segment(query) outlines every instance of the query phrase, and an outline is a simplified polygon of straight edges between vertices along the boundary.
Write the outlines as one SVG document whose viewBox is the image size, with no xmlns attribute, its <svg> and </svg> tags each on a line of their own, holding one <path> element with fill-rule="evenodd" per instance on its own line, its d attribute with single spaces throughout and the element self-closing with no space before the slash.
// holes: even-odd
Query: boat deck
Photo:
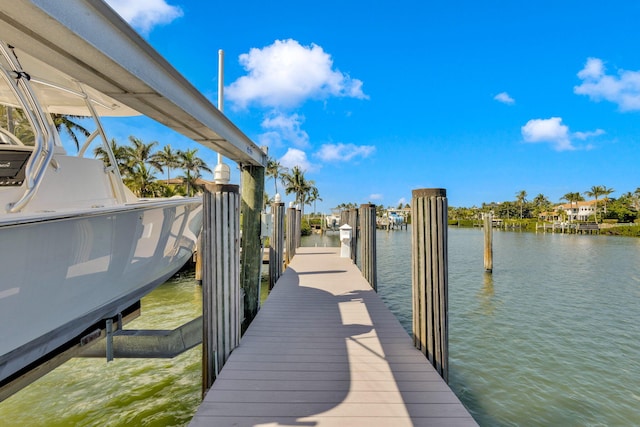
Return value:
<svg viewBox="0 0 640 427">
<path fill-rule="evenodd" d="M 414 348 L 411 338 L 373 290 L 350 259 L 339 258 L 339 248 L 299 248 L 292 262 L 278 281 L 263 307 L 222 370 L 191 422 L 191 427 L 212 426 L 350 426 L 354 427 L 401 426 L 477 426 L 476 422 L 447 385 L 418 350 Z"/>
</svg>

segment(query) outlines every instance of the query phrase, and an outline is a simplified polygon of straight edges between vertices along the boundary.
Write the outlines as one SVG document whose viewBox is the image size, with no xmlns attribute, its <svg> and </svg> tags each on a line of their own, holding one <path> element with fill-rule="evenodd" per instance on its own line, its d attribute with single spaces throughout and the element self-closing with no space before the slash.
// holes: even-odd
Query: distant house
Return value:
<svg viewBox="0 0 640 427">
<path fill-rule="evenodd" d="M 593 218 L 595 213 L 596 205 L 596 200 L 590 200 L 588 201 L 582 201 L 571 203 L 567 203 L 557 206 L 556 210 L 561 209 L 565 212 L 565 214 L 570 221 L 587 221 Z"/>
</svg>

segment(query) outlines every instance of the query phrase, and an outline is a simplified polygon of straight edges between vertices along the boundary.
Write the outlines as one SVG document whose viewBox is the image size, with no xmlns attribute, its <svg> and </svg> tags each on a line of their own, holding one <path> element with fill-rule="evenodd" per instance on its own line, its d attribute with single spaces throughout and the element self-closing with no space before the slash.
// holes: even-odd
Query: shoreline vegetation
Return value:
<svg viewBox="0 0 640 427">
<path fill-rule="evenodd" d="M 636 222 L 632 223 L 621 224 L 614 220 L 605 220 L 599 224 L 599 234 L 604 235 L 634 237 L 640 237 L 640 223 Z M 541 222 L 534 219 L 524 219 L 522 220 L 516 219 L 514 220 L 504 220 L 500 226 L 494 226 L 495 228 L 507 231 L 534 232 L 540 232 L 539 227 L 544 224 L 548 227 L 554 224 L 548 221 Z M 453 226 L 470 228 L 483 226 L 482 220 L 464 219 L 448 219 L 448 225 Z M 588 223 L 587 221 L 573 222 L 573 224 Z M 557 230 L 561 229 L 558 225 Z"/>
</svg>

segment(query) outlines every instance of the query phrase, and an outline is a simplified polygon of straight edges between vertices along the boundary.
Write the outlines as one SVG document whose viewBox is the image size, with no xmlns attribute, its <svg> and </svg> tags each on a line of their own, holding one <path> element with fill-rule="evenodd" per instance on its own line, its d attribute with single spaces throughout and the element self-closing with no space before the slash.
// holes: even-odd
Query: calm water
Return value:
<svg viewBox="0 0 640 427">
<path fill-rule="evenodd" d="M 105 359 L 73 359 L 0 404 L 0 427 L 14 426 L 18 427 L 35 426 L 49 427 L 84 426 L 141 426 L 158 427 L 186 425 L 193 415 L 200 401 L 201 389 L 201 345 L 172 359 L 116 359 L 108 364 Z M 142 316 L 124 326 L 128 329 L 172 329 L 185 323 L 201 314 L 201 288 L 195 281 L 192 274 L 186 274 L 165 283 L 142 300 Z"/>
<path fill-rule="evenodd" d="M 483 272 L 483 237 L 481 230 L 449 228 L 449 251 L 450 385 L 482 426 L 640 426 L 640 243 L 640 239 L 606 237 L 502 232 L 494 232 L 494 271 L 491 276 Z M 0 405 L 0 426 L 118 426 L 133 425 L 160 426 L 185 425 L 196 409 L 200 395 L 200 347 L 171 360 L 117 360 L 108 364 L 102 359 L 74 359 Z M 408 331 L 411 327 L 411 231 L 378 232 L 378 291 Z M 201 303 L 199 289 L 191 276 L 166 283 L 143 300 L 143 315 L 129 328 L 172 328 L 198 315 Z M 314 237 L 303 242 L 308 246 L 338 246 L 337 237 Z"/>
</svg>

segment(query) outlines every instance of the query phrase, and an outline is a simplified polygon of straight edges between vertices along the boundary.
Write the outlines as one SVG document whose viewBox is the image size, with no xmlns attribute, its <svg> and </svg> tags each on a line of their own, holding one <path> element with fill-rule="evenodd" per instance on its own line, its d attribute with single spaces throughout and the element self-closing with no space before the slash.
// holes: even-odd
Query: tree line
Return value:
<svg viewBox="0 0 640 427">
<path fill-rule="evenodd" d="M 175 150 L 169 145 L 165 145 L 161 150 L 154 150 L 158 143 L 157 141 L 146 143 L 139 138 L 130 135 L 129 139 L 130 145 L 120 145 L 112 138 L 109 144 L 112 152 L 125 185 L 138 197 L 169 197 L 177 195 L 190 196 L 203 189 L 202 172 L 212 172 L 207 165 L 197 154 L 197 149 Z M 100 146 L 94 149 L 94 155 L 110 166 L 110 160 L 106 150 Z M 173 170 L 181 170 L 183 174 L 176 177 L 178 181 L 170 179 Z M 155 178 L 158 172 L 167 174 L 164 182 Z"/>
<path fill-rule="evenodd" d="M 615 222 L 628 223 L 633 222 L 640 217 L 640 186 L 632 192 L 629 191 L 616 198 L 609 196 L 617 190 L 601 185 L 596 185 L 582 192 L 570 192 L 563 195 L 557 203 L 552 203 L 544 194 L 540 193 L 530 200 L 526 199 L 528 195 L 524 189 L 515 193 L 515 199 L 511 201 L 483 203 L 481 207 L 449 207 L 449 219 L 473 219 L 483 212 L 492 212 L 496 218 L 509 219 L 523 219 L 538 218 L 543 215 L 549 217 L 556 217 L 562 220 L 566 219 L 565 210 L 561 206 L 568 203 L 570 208 L 577 207 L 579 202 L 585 202 L 587 197 L 594 202 L 593 217 L 589 219 L 598 222 L 609 220 Z"/>
</svg>

